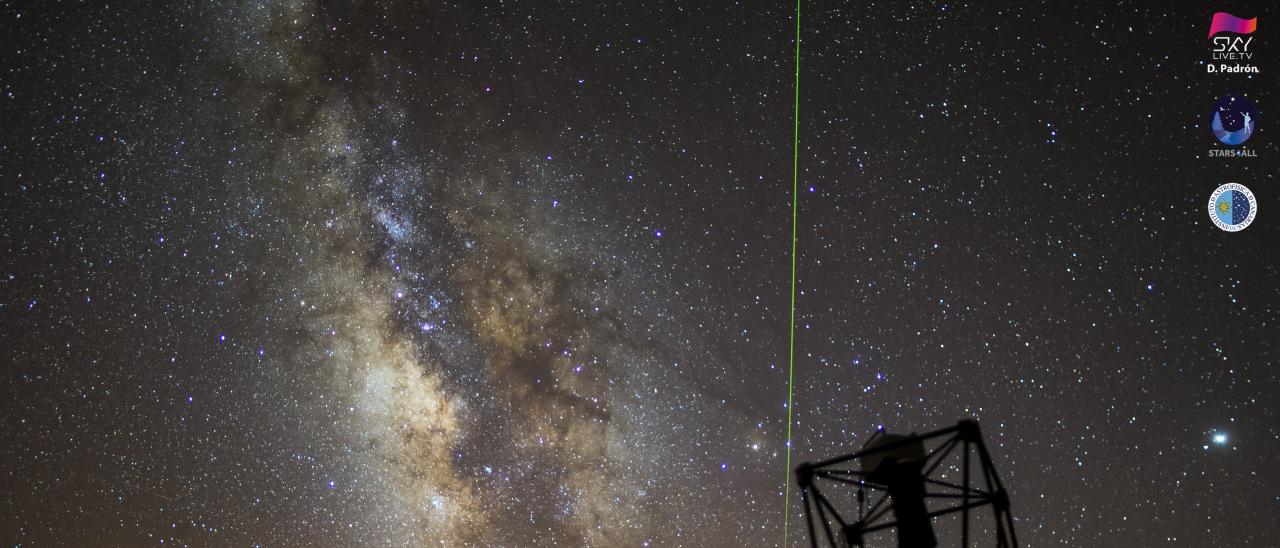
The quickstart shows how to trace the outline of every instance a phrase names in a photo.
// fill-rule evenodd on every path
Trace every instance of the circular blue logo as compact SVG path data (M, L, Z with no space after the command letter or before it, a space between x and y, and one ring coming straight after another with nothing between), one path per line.
M1234 183L1228 183L1217 188L1211 195L1208 206L1210 217L1214 224L1224 231L1233 232L1242 230L1251 224L1256 216L1257 208L1257 202L1250 190L1242 185Z
M1210 127L1215 139L1226 145L1240 145L1249 139L1255 131L1258 118L1258 114L1255 106L1249 99L1238 95L1229 94L1220 98L1214 103L1210 115Z

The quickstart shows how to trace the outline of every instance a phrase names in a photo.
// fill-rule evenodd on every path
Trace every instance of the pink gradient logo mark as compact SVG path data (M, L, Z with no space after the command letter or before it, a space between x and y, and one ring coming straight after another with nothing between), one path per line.
M1256 31L1257 27L1257 18L1245 19L1226 12L1217 12L1213 14L1210 28L1208 36L1210 38L1220 33L1226 32L1238 34L1250 34Z

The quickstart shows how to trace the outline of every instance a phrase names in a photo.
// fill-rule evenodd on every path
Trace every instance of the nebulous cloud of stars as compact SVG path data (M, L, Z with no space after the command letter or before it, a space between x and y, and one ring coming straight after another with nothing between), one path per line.
M637 545L652 526L637 509L646 486L659 493L661 473L646 456L651 477L636 475L634 435L642 402L618 406L638 391L653 391L637 366L662 349L643 346L629 334L633 312L619 311L616 295L625 295L624 259L605 255L587 223L553 224L532 209L559 183L525 149L468 150L446 171L414 151L405 113L407 99L390 84L377 84L376 73L401 60L386 58L353 76L376 81L358 89L332 81L333 63L346 52L317 48L296 37L327 33L326 22L307 4L243 7L225 31L241 41L227 52L238 87L232 124L258 132L251 162L227 172L268 204L258 221L288 246L250 259L278 273L270 277L297 302L298 336L281 349L298 368L316 368L314 389L325 393L324 420L333 419L360 475L361 494L391 509L376 518L388 540L476 544L540 539L550 544ZM530 178L530 190L509 188L520 172Z

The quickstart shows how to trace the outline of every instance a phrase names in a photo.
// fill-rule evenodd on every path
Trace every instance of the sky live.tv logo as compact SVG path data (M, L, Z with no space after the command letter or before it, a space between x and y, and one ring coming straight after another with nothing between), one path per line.
M1253 60L1253 53L1250 49L1254 39L1252 35L1257 29L1257 17L1245 19L1226 12L1217 12L1212 15L1208 37L1212 44L1212 53L1211 62L1206 64L1208 73L1259 73L1258 67L1245 63Z

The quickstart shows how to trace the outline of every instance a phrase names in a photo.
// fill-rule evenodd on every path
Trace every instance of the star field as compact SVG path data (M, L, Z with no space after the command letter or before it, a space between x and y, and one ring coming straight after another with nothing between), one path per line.
M778 546L782 541L786 444L794 5L667 2L627 4L505 2L337 4L296 1L173 5L0 3L9 46L0 59L0 236L0 433L0 539L15 545L123 545ZM793 461L812 461L856 450L876 428L918 432L976 417L1010 496L1020 539L1027 546L1187 545L1267 546L1280 531L1278 394L1277 147L1268 137L1271 35L1259 28L1261 74L1205 74L1205 6L916 3L852 4L804 3L800 96L799 217ZM1210 158L1209 105L1228 91L1251 97L1260 111L1254 158ZM1238 234L1219 231L1204 211L1210 192L1227 181L1246 184L1259 200L1256 222ZM793 495L791 540L808 543ZM1263 6L1230 8L1269 21Z

